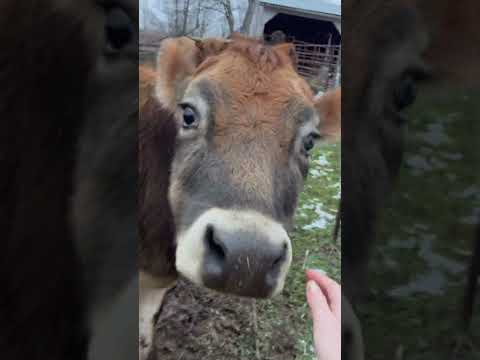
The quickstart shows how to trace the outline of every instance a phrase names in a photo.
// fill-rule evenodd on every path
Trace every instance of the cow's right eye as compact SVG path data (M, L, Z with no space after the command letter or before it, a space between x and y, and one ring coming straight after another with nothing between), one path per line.
M308 136L304 141L303 146L306 153L309 153L313 148L315 144L314 140L312 136Z
M198 117L195 110L189 105L187 104L181 104L180 107L182 108L183 114L182 113L183 120L182 127L185 129L193 129L198 127Z
M304 156L308 158L318 139L320 139L320 135L315 131L316 132L312 132L305 137L302 141L302 145L301 152Z
M134 34L134 26L132 21L126 11L119 7L113 7L107 10L105 28L105 30L107 45L110 51L118 51L124 48L132 41Z
M396 108L401 111L414 103L416 98L416 86L415 81L412 76L406 75L398 82L395 88L394 93L394 100Z

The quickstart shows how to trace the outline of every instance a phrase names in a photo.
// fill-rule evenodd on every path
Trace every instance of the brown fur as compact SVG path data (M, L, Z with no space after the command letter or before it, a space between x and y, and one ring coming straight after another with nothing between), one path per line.
M220 96L216 99L218 115L216 120L215 141L218 145L232 142L232 137L245 138L245 142L252 141L256 134L261 134L267 151L277 154L283 152L284 157L293 133L293 124L278 121L292 97L308 105L312 105L312 94L307 84L293 70L291 60L288 54L289 49L282 45L278 47L267 47L260 42L241 38L235 40L222 52L216 56L210 58L199 66L193 74L194 79L209 78L228 90L230 104L226 105ZM279 142L279 153L270 147Z
M142 109L146 103L153 93L155 85L156 74L153 68L146 66L140 66L139 69L139 109Z
M139 268L146 270L152 275L167 278L176 277L176 272L174 265L174 241L175 231L170 208L168 204L168 194L170 166L173 156L173 152L176 130L172 114L163 108L151 95L148 99L141 99L140 103L144 104L140 110L139 129L139 199L138 206L140 210L139 225L140 240L139 245Z
M74 250L72 234L69 224L69 200L73 192L74 146L82 120L88 74L93 60L84 39L81 18L65 10L54 11L55 1L4 1L0 6L0 25L11 30L1 34L0 61L3 65L0 71L2 87L0 98L0 117L2 121L0 148L0 167L2 171L0 178L0 221L2 250L0 254L1 299L0 314L0 358L5 359L83 359L85 355L86 331L84 297L79 280L79 262Z
M286 203L293 209L302 180L297 169L289 169L292 144L301 121L297 116L306 108L315 113L313 93L307 84L295 71L295 56L292 45L284 44L271 47L258 41L236 35L230 40L217 39L195 40L187 38L167 39L162 43L156 70L140 67L140 102L141 106L140 133L140 168L141 186L140 197L141 243L140 266L157 276L171 276L176 273L173 266L174 234L172 214L178 220L190 201L185 198L184 182L188 179L211 179L209 187L227 186L242 194L236 205L260 203L268 211L281 207L275 197L283 197L283 190L275 195L275 182L280 180L273 174L278 166L293 173L288 184L281 184L296 195ZM218 171L209 163L195 164L173 152L180 147L171 140L181 119L177 105L188 87L194 83L198 84L206 80L211 88L213 98L208 100L215 109L214 127L209 142L217 155L221 158L223 169L229 176L228 184L221 184L221 176L208 175L208 171ZM155 99L149 98L148 94L152 87L152 72L156 72ZM320 99L325 105L319 104L318 108L331 106L332 101L339 101L339 97ZM170 189L170 203L173 207L171 214L165 211L167 189ZM188 175L189 167L199 167L206 175ZM341 125L339 116L324 124ZM328 119L338 108L336 103L335 109L324 114ZM183 170L172 169L172 163ZM272 212L271 217L279 216Z
M174 265L174 244L173 240L175 233L170 207L164 205L168 203L168 195L170 166L173 156L174 140L176 136L176 129L172 112L160 104L154 97L155 82L158 75L153 68L143 65L139 69L140 107L139 130L139 201L138 205L141 210L139 225L140 236L139 257L139 268L147 271L152 275L161 277L165 279L177 277ZM155 189L155 193L151 192Z
M109 311L109 301L135 273L135 201L136 155L135 150L137 97L136 54L126 61L124 52L115 52L115 60L105 62L106 35L105 30L106 11L98 1L48 0L19 1L7 0L0 3L0 25L10 31L0 34L0 78L2 85L0 92L0 115L2 126L0 133L0 198L0 221L2 250L0 254L0 280L2 287L0 298L0 359L19 359L86 360L89 335L98 335L89 319L95 305L101 302ZM116 329L111 326L99 346L108 346ZM124 269L130 272L125 280ZM126 17L134 22L135 15ZM130 310L137 310L133 302Z
M337 125L341 123L341 89L340 87L323 95L314 103L320 117L320 133L325 140L338 140L341 136L341 127Z

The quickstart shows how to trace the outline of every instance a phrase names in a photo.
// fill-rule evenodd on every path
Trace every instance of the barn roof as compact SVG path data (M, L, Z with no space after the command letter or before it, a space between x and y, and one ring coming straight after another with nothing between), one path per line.
M297 12L301 12L313 14L326 14L341 17L341 4L340 0L261 0L260 3L264 5L274 7L281 8L285 8L292 11Z

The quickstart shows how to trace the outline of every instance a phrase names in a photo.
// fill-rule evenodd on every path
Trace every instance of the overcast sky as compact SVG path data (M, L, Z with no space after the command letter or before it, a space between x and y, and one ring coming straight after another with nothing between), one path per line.
M156 14L161 20L166 21L166 17L162 10L165 2L165 0L139 0L139 9L148 9ZM221 24L224 20L221 14L214 13L210 15L213 17L209 23L209 26L206 35L215 36L220 35L221 31ZM235 9L242 5L246 9L248 0L232 0L232 7ZM237 27L240 26L240 21L238 12L234 12L236 24ZM140 28L143 28L144 20L142 16L142 11L140 11ZM317 1L315 0L308 0L311 1Z
M166 0L139 0L139 5L140 9L148 9L153 10L158 17L166 22L165 15L162 10L163 5ZM208 30L209 35L218 35L216 25L219 23L220 19L212 19L211 25ZM241 5L245 10L247 6L247 0L232 0L233 9ZM340 5L342 0L322 0L322 1ZM140 27L143 28L144 19L142 17L142 12L140 12ZM242 19L236 18L236 24L238 28ZM306 1L320 1L318 0L303 0ZM219 16L218 14L211 16ZM238 17L239 14L234 14Z

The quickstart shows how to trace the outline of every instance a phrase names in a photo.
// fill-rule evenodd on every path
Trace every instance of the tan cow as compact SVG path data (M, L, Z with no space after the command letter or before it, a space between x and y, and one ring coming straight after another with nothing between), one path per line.
M231 40L213 39L197 41L184 37L164 41L159 51L153 97L145 99L151 88L151 70L141 67L140 172L140 324L141 358L147 356L152 343L153 320L166 290L179 274L199 285L227 293L253 297L270 297L282 292L292 256L292 245L287 232L291 225L299 194L308 171L310 153L316 140L324 135L339 134L340 118L335 116L330 123L317 111L313 93L303 78L296 73L294 48L289 44L269 46L259 41L237 36ZM339 97L328 97L317 100L320 109L329 108Z

